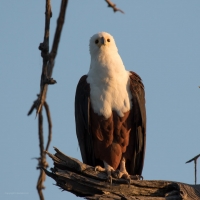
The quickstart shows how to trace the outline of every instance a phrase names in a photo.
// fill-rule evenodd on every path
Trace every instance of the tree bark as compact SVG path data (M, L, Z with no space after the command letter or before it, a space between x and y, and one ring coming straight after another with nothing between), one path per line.
M200 185L190 185L182 183L167 181L158 181L136 180L131 180L129 184L126 179L115 179L114 177L111 185L107 180L107 174L104 172L99 172L94 170L94 167L85 164L74 158L68 156L62 153L59 149L55 148L56 153L53 155L48 152L46 152L50 158L51 157L54 162L54 168L51 168L51 173L45 169L43 169L47 175L55 180L57 186L78 196L91 200L97 199L106 200L112 199L121 200L129 199L136 200L165 200L163 199L172 200L191 199L195 200L200 199Z

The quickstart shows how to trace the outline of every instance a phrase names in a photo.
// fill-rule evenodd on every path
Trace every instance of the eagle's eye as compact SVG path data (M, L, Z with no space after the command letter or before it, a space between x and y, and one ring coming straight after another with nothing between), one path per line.
M95 44L98 44L99 40L97 38L95 41Z
M107 42L110 42L110 39L107 39Z

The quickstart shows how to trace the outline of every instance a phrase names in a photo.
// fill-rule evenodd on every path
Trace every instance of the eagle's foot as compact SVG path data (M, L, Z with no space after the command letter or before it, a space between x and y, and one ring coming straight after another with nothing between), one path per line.
M114 168L109 165L105 162L104 163L105 168L100 167L102 166L97 166L95 167L95 171L104 172L108 173L107 174L107 180L111 185L112 183L112 175L115 170L114 169Z
M131 177L128 173L127 171L116 170L115 172L114 170L113 177L120 179L120 178L127 179L131 179Z
M129 175L127 171L123 171L117 170L115 172L114 171L112 175L114 175L112 176L118 179L120 179L121 178L126 180L129 187L131 183L131 175Z

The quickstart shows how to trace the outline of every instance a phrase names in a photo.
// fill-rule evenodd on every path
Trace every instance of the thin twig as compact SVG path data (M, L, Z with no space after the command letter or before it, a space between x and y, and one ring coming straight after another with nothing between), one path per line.
M38 193L40 198L40 200L44 200L44 196L42 192L42 189L46 189L45 188L43 185L44 180L45 182L46 175L43 170L40 169L40 175L38 179L37 186Z
M27 115L29 115L27 116L31 115L34 109L37 109L39 102L38 100L39 94L37 94L37 98L33 103L33 104L30 109Z
M197 157L200 157L200 154L198 154L198 155L187 161L186 163L189 163L199 158Z
M37 169L40 169L40 174L38 179L37 186L38 193L40 197L40 200L44 200L44 195L43 197L42 189L44 189L43 183L45 180L46 176L42 170L41 171L41 167L46 169L48 167L48 163L46 161L46 154L44 152L44 145L43 128L43 120L42 109L41 109L39 114L38 121L38 126L39 140L40 154L40 158L38 160L38 165Z
M194 161L194 166L195 170L194 168L195 180L195 184L196 186L197 178L197 160L200 156L200 154L198 154L198 155L191 159L186 162L186 163L190 163L190 162Z
M47 117L48 123L48 139L47 144L45 149L47 152L52 138L52 122L51 118L50 111L49 107L46 101L45 100L44 105Z
M197 182L197 160L198 159L194 160L195 168L194 166L195 170L194 168L195 174L195 186Z
M39 114L38 121L38 126L39 140L40 153L40 157L42 158L44 154L43 155L44 149L44 144L43 129L43 118L42 109Z
M39 113L45 101L46 97L47 88L47 84L53 84L57 82L55 81L48 76L47 71L49 59L49 44L50 26L50 19L52 15L51 9L51 5L50 0L46 0L46 4L45 21L45 27L44 38L43 43L40 43L39 48L40 51L41 49L41 55L43 59L43 65L41 77L40 86L40 94L38 98L39 104L37 108L37 114Z
M29 115L27 116L31 115L34 109L37 108L38 99L36 99L33 103L33 104L30 109L27 115Z
M56 31L54 37L52 48L49 58L48 75L51 76L52 74L52 72L54 64L53 65L56 56L57 54L58 47L59 43L62 30L65 18L66 8L67 8L68 0L62 0L60 8L60 12L59 16L57 20L57 26Z
M120 9L115 6L117 5L113 3L109 0L105 0L107 3L109 8L110 6L113 10L115 12L119 11L120 12L124 14L124 12Z

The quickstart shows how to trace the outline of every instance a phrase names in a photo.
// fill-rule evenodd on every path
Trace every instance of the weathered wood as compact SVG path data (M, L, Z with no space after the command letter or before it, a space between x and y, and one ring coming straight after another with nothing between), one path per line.
M45 169L44 170L47 175L55 180L57 186L78 196L83 197L90 200L98 199L105 200L117 199L150 200L167 200L196 199L200 199L200 185L193 186L182 183L173 182L169 181L158 181L136 180L131 180L130 184L124 179L117 179L113 178L112 185L107 181L107 176L105 172L99 172L94 170L94 167L85 164L74 158L68 156L63 153L58 149L54 147L56 153L53 155L48 152L46 152L52 159L54 162L54 166L51 173Z

